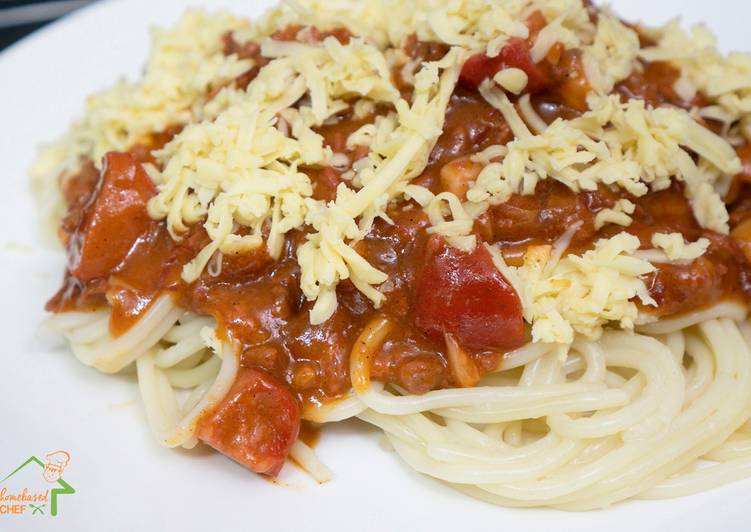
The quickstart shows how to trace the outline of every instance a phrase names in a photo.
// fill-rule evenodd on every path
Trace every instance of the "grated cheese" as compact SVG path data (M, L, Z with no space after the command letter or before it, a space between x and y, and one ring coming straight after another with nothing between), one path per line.
M360 127L347 138L347 147L351 149L361 145L369 148L383 146L387 143L390 137L398 125L398 118L396 113L392 112L385 115L377 116L372 124L366 124Z
M547 128L547 124L532 106L531 99L529 94L524 94L518 101L519 111L525 122L535 134L541 133Z
M503 158L508 152L508 148L504 145L492 145L482 151L470 156L470 161L487 165L493 162L497 162L503 159Z
M633 71L636 65L640 46L638 34L633 30L624 25L619 19L606 11L599 13L596 34L594 40L590 45L583 47L582 62L585 74L590 86L600 95L610 94L616 84L629 76Z
M531 51L531 58L536 63L541 62L548 54L555 44L560 43L566 48L576 48L592 41L594 29L589 17L589 13L581 2L536 2L536 5L549 23L541 29L535 41Z
M443 192L435 195L425 187L414 185L408 185L405 189L405 195L420 204L428 215L431 225L426 232L430 234L441 234L449 244L460 250L468 252L474 250L477 245L477 237L472 233L474 223L475 213L469 212L456 195L449 192Z
M707 28L702 25L697 25L688 32L682 29L678 21L672 21L665 26L651 33L658 40L655 46L642 49L639 53L640 58L650 61L668 61L681 69L681 76L675 86L676 92L689 101L689 97L699 91L709 99L712 104L699 112L711 112L714 118L721 118L729 126L739 121L751 112L751 55L742 53L732 53L725 57L718 51L715 38Z
M322 29L348 27L354 34L365 36L382 48L390 46L399 47L407 36L415 34L421 42L439 42L473 51L484 51L491 57L497 56L508 40L514 37L527 38L530 34L525 20L535 11L540 11L551 27L542 31L536 42L535 60L540 60L557 41L568 47L591 43L596 29L589 19L588 11L581 0L417 0L407 3L397 0L367 0L356 2L349 0L289 0L268 12L252 27L239 34L246 40L258 40L290 24L310 24Z
M616 202L613 208L604 209L597 213L594 222L594 229L599 230L607 224L617 224L625 227L629 226L632 222L630 215L635 211L635 204L625 198L617 201Z
M494 204L505 202L513 194L533 194L537 183L549 178L558 180L574 191L595 190L599 184L617 186L638 197L644 195L650 190L661 190L669 186L672 177L685 182L687 194L698 222L704 227L724 233L728 233L728 215L725 205L713 185L721 174L732 175L741 170L740 162L733 149L723 138L698 124L689 113L677 108L648 108L642 100L631 100L623 104L617 96L605 97L592 96L589 100L591 110L577 119L568 121L559 118L538 135L533 135L503 92L486 83L480 89L484 97L502 113L517 139L507 145L508 151L502 162L489 163L483 170L466 196L473 202L489 201ZM696 164L686 148L700 155L700 164Z
M319 45L271 41L264 43L261 53L275 59L262 69L245 93L230 92L231 104L214 119L191 124L155 155L164 170L152 169L151 176L158 184L158 195L149 202L149 213L156 219L166 218L168 228L174 239L180 238L190 225L205 219L204 225L212 241L183 269L183 279L188 282L197 279L214 253L242 253L262 246L264 225L268 224L267 250L273 258L280 256L284 233L303 225L310 206L312 188L309 178L297 169L301 165L330 165L334 157L329 148L324 146L322 137L311 129L348 106L340 97L356 95L378 101L394 102L400 95L390 82L390 73L382 53L376 48L356 38L344 46L332 36ZM289 136L276 127L278 115L284 120ZM236 226L249 227L250 233L241 236L235 233ZM290 107L306 95L310 105Z
M447 106L457 81L464 54L458 49L454 49L439 62L425 63L417 74L412 105L401 99L395 104L399 125L382 144L373 143L366 163L359 168L355 181L363 187L356 191L340 183L335 201L327 205L309 200L310 208L305 222L316 229L298 249L298 258L302 271L301 287L309 301L316 301L310 314L311 324L317 324L325 321L335 312L337 305L335 290L341 280L348 279L378 307L385 297L374 287L386 280L386 275L375 269L354 251L347 242L360 241L370 230L376 217L386 218L385 210L390 200L402 195L408 182L422 172L435 143L441 134Z
M639 310L633 300L637 298L642 304L657 306L641 277L655 270L649 262L632 256L640 245L639 239L627 233L621 233L611 238L597 241L594 248L580 256L569 254L558 261L552 269L548 267L552 257L552 246L532 246L525 253L523 267L514 267L506 264L499 249L486 244L496 266L514 287L522 302L524 319L532 325L532 337L534 342L571 344L576 333L592 340L598 339L605 325L612 322L625 329L633 329Z
M528 84L528 75L523 70L516 68L509 68L499 71L493 78L496 83L505 90L517 95L521 93Z
M709 240L705 238L701 238L692 243L687 243L681 233L657 233L652 236L651 242L654 247L663 251L669 261L692 261L702 256L707 250L710 244Z

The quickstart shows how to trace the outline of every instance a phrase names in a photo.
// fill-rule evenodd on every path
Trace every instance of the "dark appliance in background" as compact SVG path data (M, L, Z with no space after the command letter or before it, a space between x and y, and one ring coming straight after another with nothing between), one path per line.
M33 1L25 0L0 0L0 51L35 30L71 12L93 2L93 0L39 0Z

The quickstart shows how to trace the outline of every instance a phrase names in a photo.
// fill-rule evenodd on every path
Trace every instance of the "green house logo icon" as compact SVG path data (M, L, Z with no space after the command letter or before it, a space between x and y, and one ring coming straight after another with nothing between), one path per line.
M15 514L35 516L58 516L58 496L75 494L75 489L60 477L63 469L60 465L61 456L66 466L69 455L62 450L47 456L47 463L32 455L15 469L0 480L0 520Z

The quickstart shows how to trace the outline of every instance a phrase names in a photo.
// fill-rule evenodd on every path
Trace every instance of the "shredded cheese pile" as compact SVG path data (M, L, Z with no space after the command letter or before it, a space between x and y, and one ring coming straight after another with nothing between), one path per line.
M616 84L629 76L635 68L640 47L638 34L611 14L604 10L599 16L594 41L583 49L583 65L588 83L597 93L602 95L610 93Z
M686 192L698 221L703 227L728 233L728 215L725 205L713 184L720 174L732 175L740 171L741 164L732 147L727 141L696 122L689 113L677 108L649 108L642 100L631 100L622 104L618 96L590 97L591 110L575 120L556 120L539 135L533 135L503 92L486 82L480 89L486 99L501 111L516 137L508 146L503 161L487 164L466 197L473 202L503 203L513 194L533 194L539 180L555 179L575 191L596 191L598 184L614 185L638 197L667 188L673 177L686 183ZM688 149L700 155L699 164L695 163ZM623 204L619 214L627 216L629 207Z
M557 261L552 246L531 246L524 257L524 265L520 267L507 266L499 249L487 245L496 265L517 291L521 300L525 320L532 325L533 342L570 344L577 333L589 339L598 339L605 324L616 321L624 329L632 329L639 311L632 299L637 298L645 305L656 305L641 277L655 270L648 261L632 256L640 247L639 239L627 233L621 233L611 238L597 241L594 248L580 256L569 255Z
M406 37L414 33L421 42L440 42L474 51L485 51L491 56L496 56L508 39L514 37L527 38L530 32L525 22L533 12L540 11L547 21L551 21L545 31L541 33L533 53L536 60L542 59L557 41L570 48L591 42L596 29L589 19L589 13L581 0L416 0L406 3L399 0L371 0L356 2L349 0L287 0L261 17L254 26L241 33L247 40L258 40L289 24L313 25L321 29L347 27L356 35L367 36L382 47L400 47Z
M689 32L682 29L676 20L651 33L657 40L657 45L642 49L639 53L640 57L649 61L667 61L679 67L682 75L676 82L674 89L687 100L691 100L699 91L714 104L702 108L698 111L702 116L724 122L728 131L734 125L740 126L740 132L746 140L751 140L751 123L748 116L751 111L751 55L744 53L732 53L726 57L717 50L715 38L707 28L701 25L696 26Z
M390 199L400 195L408 181L422 172L435 143L441 133L447 106L459 74L459 67L463 58L457 49L438 62L426 63L416 77L415 94L411 105L402 99L396 103L400 124L384 143L371 151L368 159L358 172L357 180L363 187L356 191L342 184L338 187L336 200L327 206L318 201L305 220L317 230L298 250L298 258L302 271L302 289L308 299L316 301L310 315L311 324L323 323L334 313L337 305L335 289L341 280L348 279L378 307L385 296L374 287L388 278L368 263L346 243L362 239L370 230L373 221L379 216L388 219L384 211Z
M500 249L486 244L496 266L514 287L521 300L525 320L532 325L532 337L535 342L571 344L576 334L592 340L599 339L604 325L612 322L627 330L632 330L639 314L636 298L646 307L658 305L651 296L643 278L647 274L655 271L654 262L688 263L702 256L710 246L706 237L689 244L680 233L656 233L651 240L654 250L640 250L640 240L635 236L624 232L607 239L597 240L593 249L581 255L565 254L570 239L578 228L574 227L561 237L554 245L532 246L525 253L522 267L507 266Z
M262 233L265 222L271 222L266 243L269 254L277 259L281 254L284 233L303 225L310 206L306 201L312 194L312 186L308 177L297 169L300 165L323 166L330 164L332 153L324 144L322 137L311 129L347 107L342 97L356 96L394 103L400 95L390 82L390 72L380 50L355 38L346 46L330 36L320 45L268 41L264 46L263 54L275 59L263 69L244 94L228 88L226 96L232 103L214 119L189 125L161 150L155 154L164 169L150 168L150 174L158 186L159 194L149 202L149 213L156 219L166 218L167 226L174 238L179 238L189 226L204 219L207 232L212 241L183 271L183 280L190 282L197 279L215 252L241 253L263 245ZM277 126L277 113L290 125L290 136L285 135ZM234 234L235 224L250 228L251 233L241 236ZM292 108L304 95L310 99L309 105Z

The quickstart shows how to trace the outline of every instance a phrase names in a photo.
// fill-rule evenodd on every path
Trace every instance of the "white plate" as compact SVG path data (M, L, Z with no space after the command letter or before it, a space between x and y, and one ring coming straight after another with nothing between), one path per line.
M99 3L36 34L0 55L0 163L3 200L0 209L0 334L4 342L0 372L0 479L27 458L65 448L72 457L64 477L78 493L60 497L59 516L0 516L0 530L16 529L97 530L260 530L270 526L275 530L471 530L482 527L504 530L566 530L749 529L750 480L699 495L674 501L629 502L601 512L575 514L546 510L516 510L494 507L466 497L410 471L395 455L381 449L377 432L354 421L325 429L318 453L336 474L333 481L320 487L289 467L282 487L263 480L216 453L173 451L159 447L150 436L133 379L101 375L80 365L57 339L42 336L38 328L45 300L57 289L64 268L60 254L45 248L37 236L35 207L30 195L26 173L38 143L54 139L81 110L85 94L109 85L120 76L135 77L148 52L147 26L172 24L187 5L228 6L238 13L253 17L272 2L268 0L182 2L178 0L115 0ZM722 49L750 48L743 22L751 16L751 5L733 0L613 0L614 8L625 17L658 23L680 13L688 23L703 20L719 34Z

